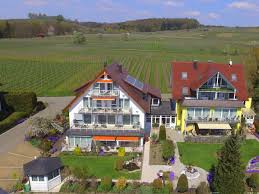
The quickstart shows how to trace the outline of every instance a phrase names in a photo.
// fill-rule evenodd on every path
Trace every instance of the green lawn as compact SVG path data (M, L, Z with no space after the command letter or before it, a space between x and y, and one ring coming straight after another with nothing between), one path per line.
M184 164L188 165L192 165L200 167L206 170L209 170L214 163L215 165L217 160L217 156L216 152L221 148L222 144L207 144L191 143L187 143L179 142L177 143L179 151L179 152L181 156L181 160ZM241 155L244 165L246 165L251 158L255 156L259 155L259 143L255 140L247 140L242 144L241 151Z
M102 178L106 176L109 176L113 178L118 178L122 176L128 179L140 179L140 172L142 171L134 172L131 173L127 172L117 171L114 169L115 161L118 157L119 156L81 156L69 155L61 154L60 156L62 161L65 166L69 166L70 167L86 165L89 169L91 174L92 174L98 178ZM127 159L127 157L124 158Z

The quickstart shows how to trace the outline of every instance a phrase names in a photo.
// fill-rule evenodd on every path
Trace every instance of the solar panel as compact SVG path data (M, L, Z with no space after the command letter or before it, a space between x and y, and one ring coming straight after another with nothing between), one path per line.
M142 90L144 86L144 84L138 80L133 77L129 75L128 75L125 80L126 82L132 85L140 90Z
M144 85L143 83L138 80L137 79L134 85L136 87L141 90L143 89Z
M134 84L136 80L136 79L129 75L126 77L126 80L129 84L134 85Z

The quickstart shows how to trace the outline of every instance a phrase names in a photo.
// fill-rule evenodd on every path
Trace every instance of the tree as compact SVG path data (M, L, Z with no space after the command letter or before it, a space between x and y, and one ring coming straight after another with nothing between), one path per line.
M58 15L56 18L57 22L62 22L66 19L62 16L64 15Z
M48 119L40 117L36 117L31 119L31 131L29 131L31 136L42 137L46 136L52 128L51 121Z
M218 163L216 167L215 168L215 174L213 182L213 186L215 187L216 191L220 192L222 194L243 194L244 192L244 169L241 162L240 149L241 144L240 146L241 141L239 136L233 132L231 136L227 139L219 154Z
M205 182L201 182L199 186L198 186L196 190L196 194L210 194L210 190L208 184Z
M73 42L76 44L83 44L86 40L86 39L83 33L81 32L77 32L76 30L73 34Z
M167 140L166 139L166 130L164 125L162 125L160 126L159 137L159 141Z
M162 143L162 155L165 160L168 160L174 156L175 152L175 150L174 152L175 148L173 142L174 141L168 140L164 141Z
M181 174L181 175L178 180L177 185L177 191L181 193L187 192L188 190L188 182L187 178L185 174Z

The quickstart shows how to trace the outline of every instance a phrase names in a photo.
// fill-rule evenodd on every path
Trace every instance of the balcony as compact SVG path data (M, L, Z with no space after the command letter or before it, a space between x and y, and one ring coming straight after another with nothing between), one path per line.
M115 114L130 114L132 113L132 109L130 108L113 107L85 107L80 109L79 113L95 113L99 114L97 113Z
M90 94L90 96L94 98L98 98L99 96L99 98L106 97L115 97L119 96L120 92L119 94L119 90L91 90L89 94Z
M208 123L222 123L235 124L240 122L240 120L239 116L235 116L230 118L224 118L210 117L206 116L208 117L192 117L188 116L186 119L186 123L203 123L201 122Z
M74 129L84 129L105 130L140 130L140 123L130 124L132 125L116 124L86 124L82 122L76 121L74 121L74 125L70 127Z

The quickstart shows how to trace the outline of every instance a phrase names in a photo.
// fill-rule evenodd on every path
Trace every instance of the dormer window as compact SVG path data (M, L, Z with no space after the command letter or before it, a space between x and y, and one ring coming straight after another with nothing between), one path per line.
M182 72L181 74L181 78L182 80L186 80L188 77L188 76L187 72Z
M237 75L236 74L232 74L231 77L232 82L233 81L237 81Z
M152 98L152 106L159 106L160 100L161 99L156 98Z

